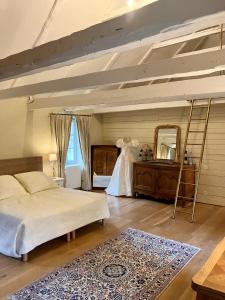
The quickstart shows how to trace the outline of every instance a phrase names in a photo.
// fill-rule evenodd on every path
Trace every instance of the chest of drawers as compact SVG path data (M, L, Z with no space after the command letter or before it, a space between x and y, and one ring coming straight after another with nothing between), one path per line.
M151 196L153 198L157 199L174 200L175 198L178 179L179 175L180 165L178 164L171 164L151 162L136 162L133 166L133 190L134 194L138 195L139 194ZM181 195L189 198L193 197L194 192L194 188L193 184L195 183L195 171L194 173L195 165L186 165L183 173L182 180L185 184L182 185L181 191Z

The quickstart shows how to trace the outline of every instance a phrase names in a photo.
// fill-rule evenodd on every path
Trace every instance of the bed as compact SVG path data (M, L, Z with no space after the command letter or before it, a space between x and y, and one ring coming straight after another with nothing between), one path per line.
M104 194L100 194L64 188L55 187L50 189L39 191L31 191L25 190L25 193L16 192L14 194L0 200L0 253L17 258L21 257L24 262L28 259L28 253L36 247L48 241L63 235L66 235L68 242L71 238L75 238L75 230L86 225L99 220L103 220L109 217L109 212L107 203ZM11 175L28 172L40 173L42 170L42 157L33 157L27 158L4 160L0 160L0 175ZM6 177L11 180L10 176L4 176Z

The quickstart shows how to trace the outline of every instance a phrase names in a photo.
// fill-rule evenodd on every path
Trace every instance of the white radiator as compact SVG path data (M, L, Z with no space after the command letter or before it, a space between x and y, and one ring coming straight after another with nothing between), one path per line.
M80 188L81 186L81 167L79 165L76 165L72 166L67 166L65 170L66 180L66 187L69 188Z

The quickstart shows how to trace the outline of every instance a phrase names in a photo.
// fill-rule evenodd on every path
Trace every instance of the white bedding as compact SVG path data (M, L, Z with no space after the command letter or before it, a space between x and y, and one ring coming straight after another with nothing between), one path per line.
M104 188L108 187L111 177L112 176L97 175L93 175L93 187L106 187Z
M14 257L19 257L23 254L27 253L39 245L45 242L60 236L95 221L109 217L109 212L107 202L104 194L100 194L69 189L61 188L57 188L36 193L31 195L15 196L0 201L0 252L6 255Z

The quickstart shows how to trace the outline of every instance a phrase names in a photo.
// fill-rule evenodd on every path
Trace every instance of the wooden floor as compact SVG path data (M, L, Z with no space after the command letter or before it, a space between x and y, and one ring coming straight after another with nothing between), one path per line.
M101 226L99 222L87 226L77 231L76 240L70 243L66 243L64 238L57 239L39 247L33 251L31 253L29 262L25 263L15 259L0 255L0 299L4 299L9 294L21 288L74 258L85 251L94 247L99 243L113 237L122 230L128 227L137 228L147 232L173 239L191 244L199 247L203 250L189 263L160 297L159 300L190 300L195 299L195 294L191 288L191 278L200 268L216 245L225 235L225 207L220 207L203 204L197 204L196 222L193 224L189 222L187 217L183 215L179 215L175 220L171 220L172 205L149 200L108 197L111 214L111 218L106 221L105 226Z

